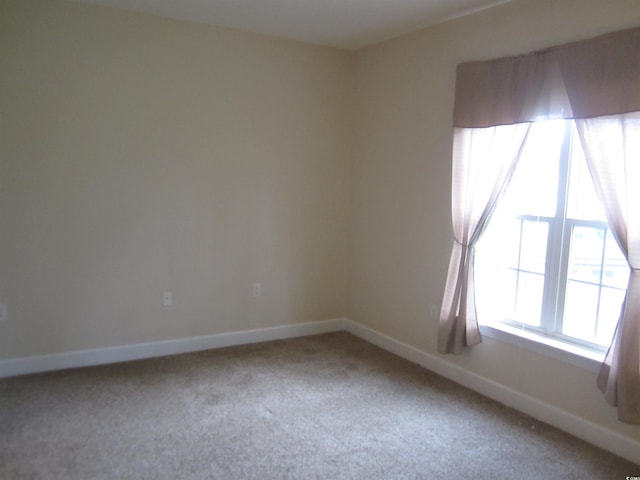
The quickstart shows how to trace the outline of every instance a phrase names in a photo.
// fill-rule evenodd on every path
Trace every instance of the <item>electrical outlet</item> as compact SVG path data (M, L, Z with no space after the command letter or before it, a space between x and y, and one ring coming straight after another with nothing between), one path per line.
M8 320L8 318L7 309L5 304L0 304L0 322L3 322Z
M257 282L252 284L252 296L255 297L260 297L261 295L261 283Z
M163 294L163 304L164 306L168 306L172 305L172 292L168 291L165 291Z

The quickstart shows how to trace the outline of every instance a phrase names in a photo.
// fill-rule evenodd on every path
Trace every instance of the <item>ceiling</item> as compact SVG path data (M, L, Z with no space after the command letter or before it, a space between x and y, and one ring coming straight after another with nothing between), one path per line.
M506 0L79 0L84 2L156 14L162 16L204 23L289 39L352 50L367 46L447 20L510 1Z

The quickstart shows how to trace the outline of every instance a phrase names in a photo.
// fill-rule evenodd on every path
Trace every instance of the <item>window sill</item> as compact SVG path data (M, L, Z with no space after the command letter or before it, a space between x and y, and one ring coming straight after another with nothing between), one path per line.
M482 335L496 340L505 343L521 347L533 352L573 365L591 372L598 373L601 365L604 360L604 355L593 351L529 332L525 331L499 323L495 322L493 323L480 325L480 331Z

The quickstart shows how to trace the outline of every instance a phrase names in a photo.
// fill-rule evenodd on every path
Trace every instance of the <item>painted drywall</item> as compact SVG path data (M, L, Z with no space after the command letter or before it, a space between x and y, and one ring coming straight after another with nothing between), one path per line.
M452 118L456 66L459 62L519 54L640 24L640 3L636 0L516 0L509 3L359 51L356 55L356 124L352 194L351 285L349 317L359 323L436 356L437 316L444 287L452 241L450 207ZM635 440L640 441L640 429L617 422L615 410L607 405L595 385L595 373L486 337L483 343L460 356L441 356L446 360L521 393L533 397Z
M339 317L346 311L349 183L353 116L353 65L351 53L192 23L58 0L1 0L0 13L0 303L7 305L8 320L0 323L0 359L74 351L293 324ZM163 306L163 291L172 291L172 306ZM261 296L253 297L252 283L261 282Z

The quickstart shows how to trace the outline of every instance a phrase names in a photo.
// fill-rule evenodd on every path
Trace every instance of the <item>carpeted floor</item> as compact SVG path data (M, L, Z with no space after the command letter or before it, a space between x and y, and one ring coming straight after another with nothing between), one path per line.
M620 479L640 473L639 467L485 398L346 333L335 333L119 364L55 372L0 380L0 479L182 479L434 479Z

